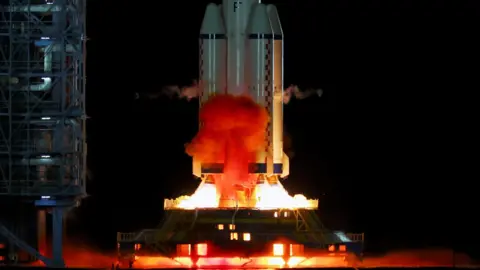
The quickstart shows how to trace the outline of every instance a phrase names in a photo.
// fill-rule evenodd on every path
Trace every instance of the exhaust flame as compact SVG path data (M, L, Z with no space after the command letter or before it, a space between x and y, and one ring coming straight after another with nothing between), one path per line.
M308 200L304 195L298 194L291 196L289 194L279 182L273 185L266 183L257 185L254 192L255 196L252 200L254 208L262 210L277 209L318 209L318 200ZM218 208L221 204L222 206L220 197L214 184L210 184L202 182L194 193L190 196L181 196L174 200L165 200L165 209L173 208L182 209L211 208ZM248 207L252 205L248 202L244 204L236 202L239 207ZM223 205L228 205L228 203L223 203Z
M222 208L227 207L253 207L259 209L277 209L281 208L290 209L304 208L313 209L318 208L318 200L309 200L303 195L290 196L278 181L267 181L257 184L259 175L249 174L249 163L255 161L257 152L265 150L266 129L269 119L268 113L264 107L258 104L248 96L234 96L226 94L213 96L202 107L200 113L201 128L193 140L186 147L186 152L203 164L214 163L224 163L223 174L207 176L215 180L210 182L205 179L191 196L182 196L173 200L165 200L164 209Z
M200 112L200 120L202 125L196 136L186 148L186 153L204 163L224 163L224 172L222 178L217 178L215 182L221 198L236 199L236 194L235 186L253 187L255 184L248 174L248 164L255 159L256 152L264 148L265 133L268 122L268 114L264 108L256 103L248 96L217 95L211 98L202 108Z

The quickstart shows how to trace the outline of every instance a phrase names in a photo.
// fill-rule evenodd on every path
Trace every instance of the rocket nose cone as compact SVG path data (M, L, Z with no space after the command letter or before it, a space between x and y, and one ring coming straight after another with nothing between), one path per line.
M273 5L267 5L267 10L269 19L271 24L272 30L275 35L283 35L283 34L280 21L278 14L277 8Z
M256 4L253 8L251 15L248 29L248 33L251 34L271 34L272 32L271 26L268 17L267 9L265 5L263 4Z
M200 33L203 34L225 34L225 30L221 16L220 8L216 5L212 3L210 3L207 7L205 12Z

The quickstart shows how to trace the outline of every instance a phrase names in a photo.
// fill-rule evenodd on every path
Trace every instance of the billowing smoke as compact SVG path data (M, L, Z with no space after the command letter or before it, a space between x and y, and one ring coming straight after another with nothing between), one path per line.
M263 149L265 145L265 133L269 118L266 109L247 96L217 95L208 100L202 107L200 111L200 115L201 126L198 133L191 142L186 147L186 151L190 156L194 157L203 163L224 163L224 170L223 179L216 179L216 185L222 196L231 198L235 196L234 186L238 185L245 186L250 186L248 174L248 163L254 159L257 151Z
M184 98L190 101L192 99L198 97L200 92L201 86L196 80L192 85L181 87L177 85L169 85L162 88L161 91L153 93L135 93L135 98L138 99L144 98L149 99L156 99L164 96L172 98L177 97L182 99ZM285 104L288 104L293 97L300 100L310 97L315 96L321 97L323 94L323 89L315 89L311 88L302 90L296 85L291 85L286 89L284 90L284 94L283 99Z

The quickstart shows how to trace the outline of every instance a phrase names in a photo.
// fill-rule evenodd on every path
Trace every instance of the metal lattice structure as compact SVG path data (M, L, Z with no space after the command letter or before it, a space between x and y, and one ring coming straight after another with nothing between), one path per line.
M10 0L7 6L2 4L0 34L1 41L0 58L0 195L80 195L85 192L86 156L85 131L85 82L84 78L85 38L85 0Z
M86 0L0 0L0 198L21 198L52 199L48 207L56 208L72 205L86 194L86 155L85 126L86 122L85 105L85 40ZM60 216L54 216L53 220L58 220Z

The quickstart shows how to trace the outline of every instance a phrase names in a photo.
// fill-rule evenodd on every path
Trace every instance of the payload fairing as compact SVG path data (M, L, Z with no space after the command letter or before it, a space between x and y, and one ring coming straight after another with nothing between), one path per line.
M270 117L266 133L265 150L257 153L255 163L250 164L248 173L258 175L258 181L277 181L278 177L286 177L289 173L289 159L283 151L283 34L277 11L274 5L263 5L260 0L223 0L222 5L211 4L207 6L200 33L200 78L201 82L200 107L214 94L249 95L259 104L265 107ZM203 164L198 160L194 158L193 163L193 174L201 178L223 173L223 164Z

